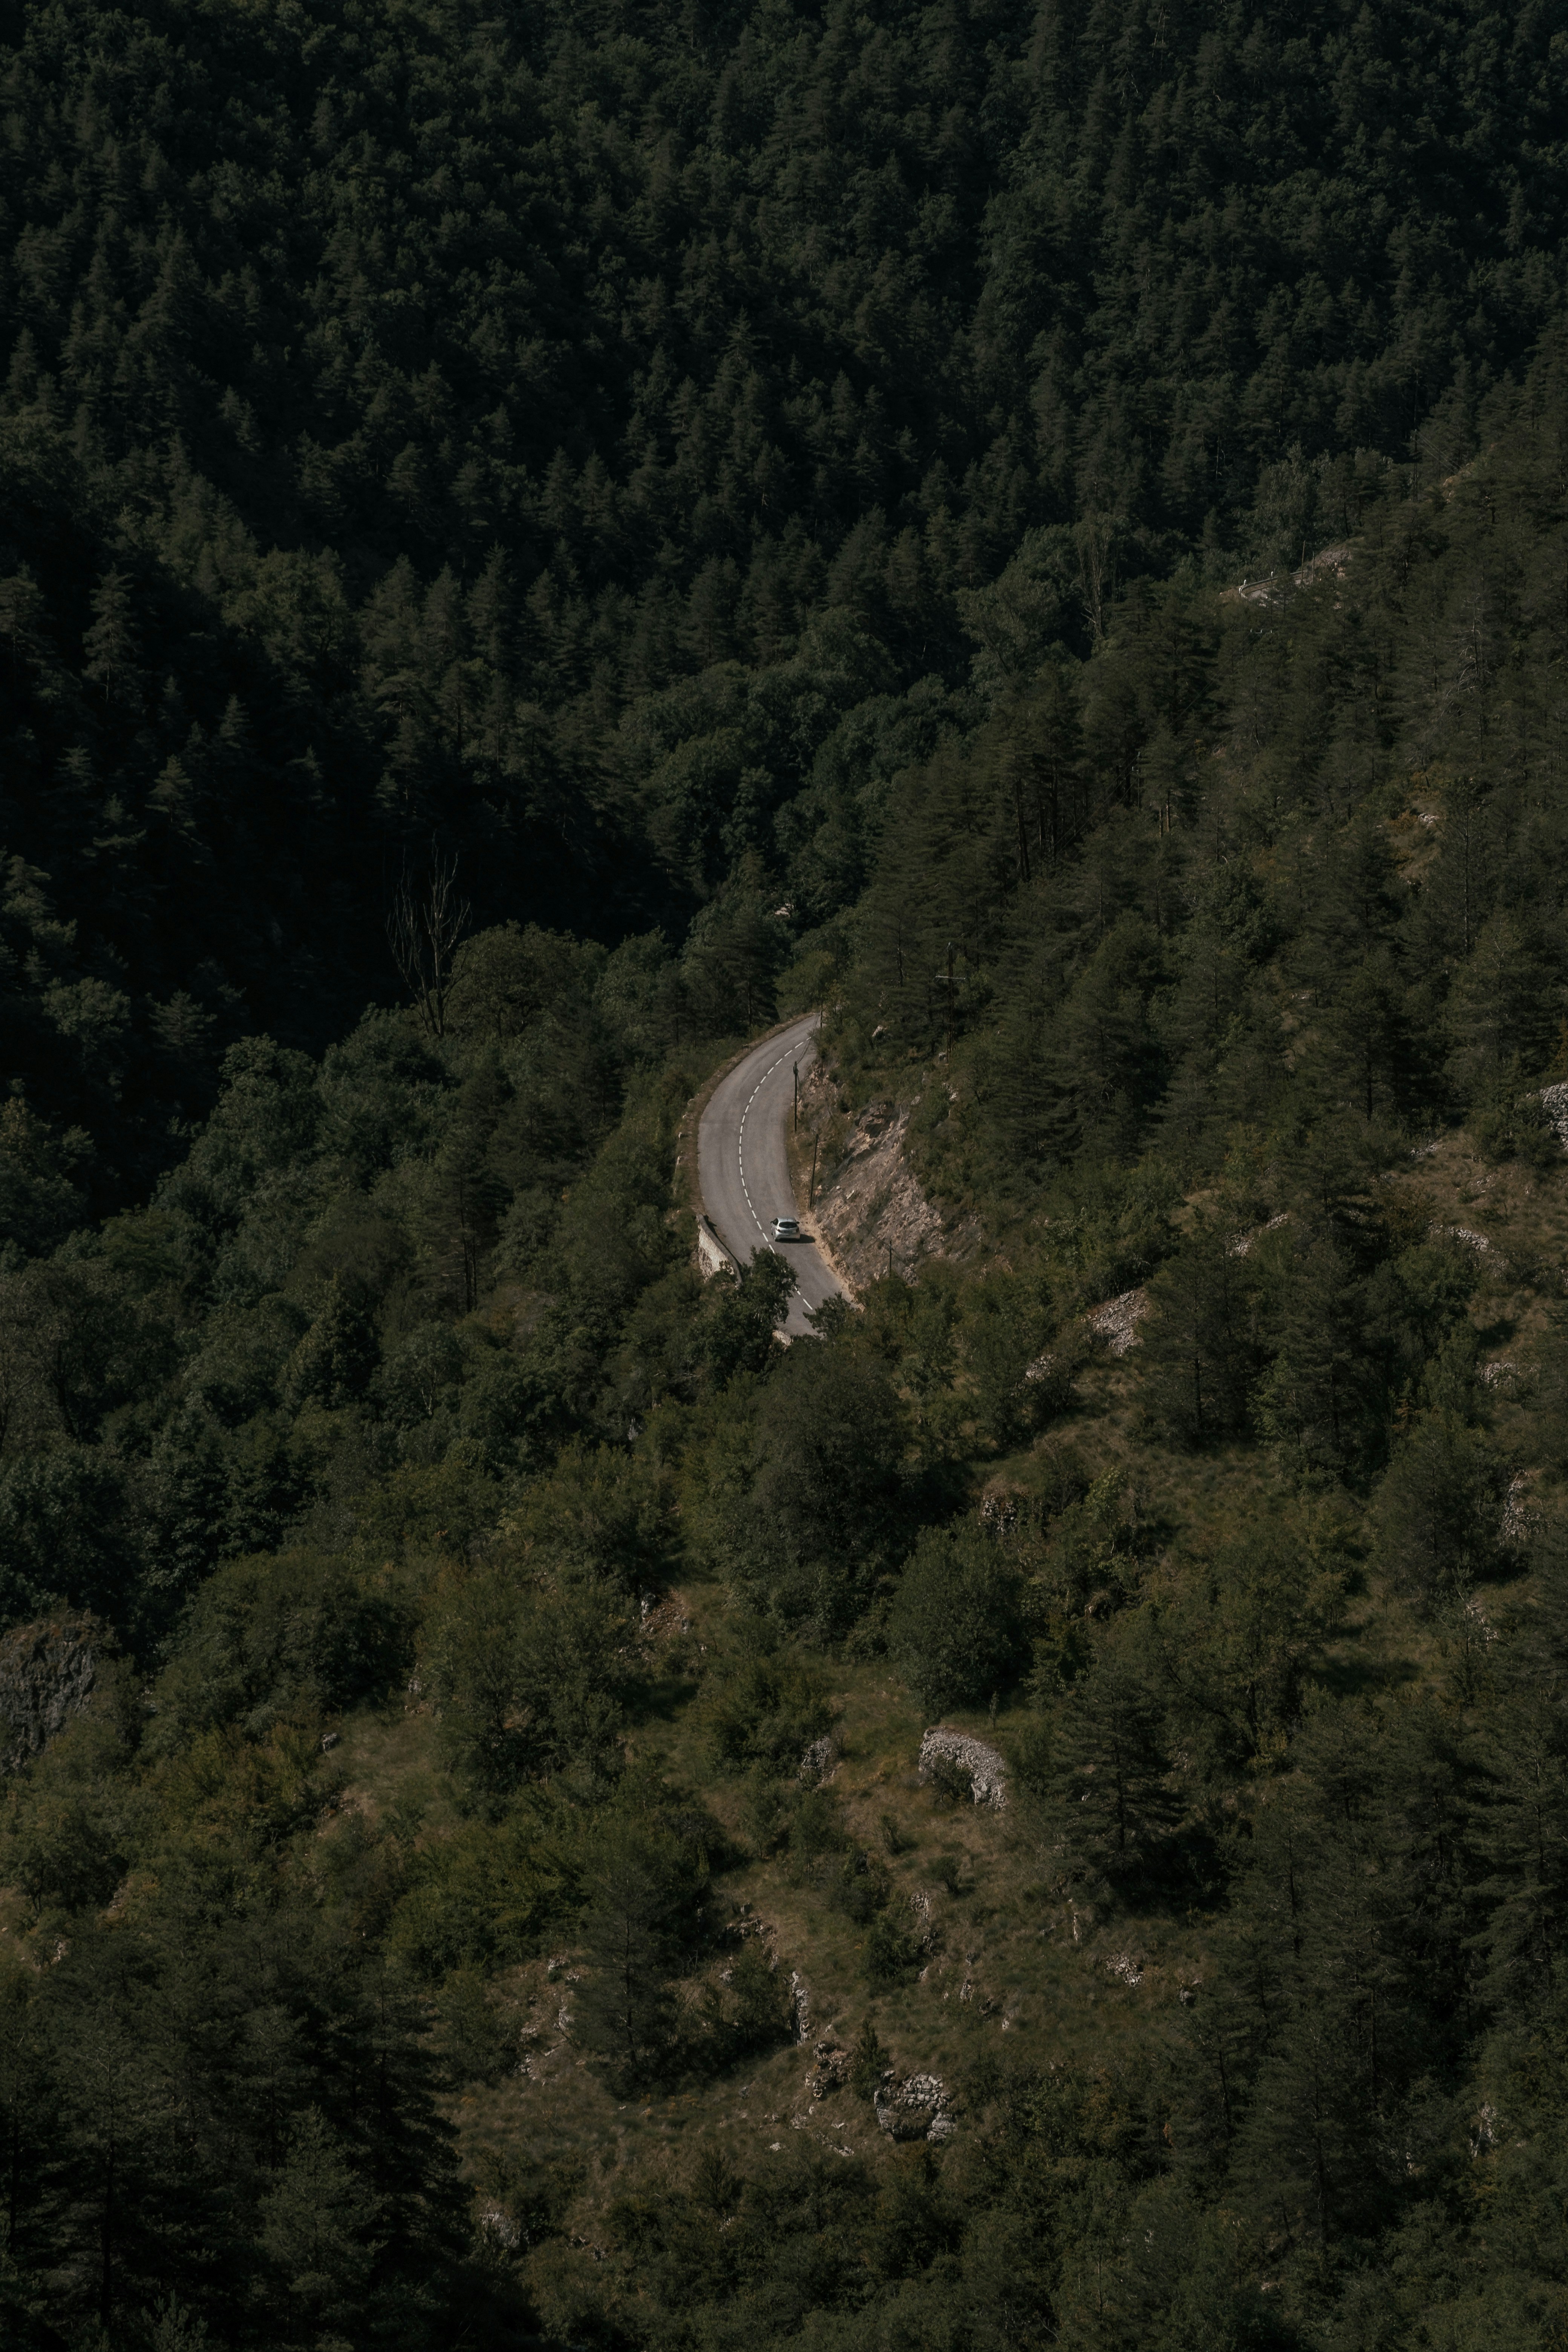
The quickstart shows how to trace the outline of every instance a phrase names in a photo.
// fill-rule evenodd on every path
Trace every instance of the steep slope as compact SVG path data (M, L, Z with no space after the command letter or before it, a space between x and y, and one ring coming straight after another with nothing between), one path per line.
M973 728L1052 647L1099 645L1122 583L1201 561L1259 571L1356 528L1394 466L1445 476L1470 454L1479 398L1517 373L1556 310L1564 161L1552 114L1549 13L1495 40L1487 20L1398 11L1286 27L1271 11L1026 10L1007 6L780 19L765 12L536 8L515 21L340 6L112 11L66 0L0 28L8 131L0 166L0 606L6 1056L48 1128L39 1174L104 1206L137 1197L210 1100L222 1046L260 1030L315 1051L395 984L382 930L400 876L456 852L479 924L531 918L605 938L703 917L722 968L713 1028L745 1025L788 952L758 917L782 901L799 930L839 918L862 888L895 775Z

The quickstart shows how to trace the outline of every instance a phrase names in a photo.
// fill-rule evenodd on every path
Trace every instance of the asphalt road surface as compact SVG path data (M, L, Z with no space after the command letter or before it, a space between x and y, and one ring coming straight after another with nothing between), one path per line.
M805 1311L841 1293L841 1286L811 1240L775 1244L772 1233L773 1219L779 1214L798 1214L804 1234L810 1234L810 1219L793 1196L786 1158L786 1137L794 1102L793 1065L799 1063L803 1075L815 1053L816 1014L805 1017L752 1049L718 1086L701 1118L699 1135L699 1181L704 1206L724 1244L743 1265L760 1249L771 1249L787 1261L796 1279L785 1328L792 1337L808 1331Z

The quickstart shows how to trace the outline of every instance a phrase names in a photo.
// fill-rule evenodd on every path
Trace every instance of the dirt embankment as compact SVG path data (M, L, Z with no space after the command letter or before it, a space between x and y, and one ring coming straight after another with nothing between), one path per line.
M852 1294L891 1269L910 1279L928 1259L967 1255L980 1244L979 1227L970 1219L950 1225L924 1192L906 1156L903 1144L913 1104L880 1098L853 1111L832 1069L816 1060L801 1087L801 1124L791 1139L792 1172L797 1199L806 1210L805 1222L839 1277ZM816 1186L811 1192L815 1145Z

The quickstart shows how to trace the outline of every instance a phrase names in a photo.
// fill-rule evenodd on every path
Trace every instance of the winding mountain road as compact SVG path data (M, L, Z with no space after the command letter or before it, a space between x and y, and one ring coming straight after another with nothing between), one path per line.
M804 1234L810 1223L793 1196L786 1154L786 1138L794 1103L793 1068L797 1062L804 1070L815 1054L816 1014L806 1016L752 1048L720 1083L702 1115L699 1130L699 1181L704 1209L725 1245L743 1265L758 1249L769 1248L786 1260L796 1278L784 1330L793 1338L808 1332L806 1311L842 1293L842 1286L811 1240L782 1244L773 1240L773 1219L781 1214L801 1214Z

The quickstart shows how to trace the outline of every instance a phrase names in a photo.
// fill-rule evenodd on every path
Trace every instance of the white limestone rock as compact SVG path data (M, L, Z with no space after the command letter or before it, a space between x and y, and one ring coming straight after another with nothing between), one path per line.
M953 1765L968 1777L973 1802L997 1811L1006 1807L1006 1766L998 1750L963 1733L940 1726L927 1729L921 1740L919 1762L919 1779L923 1782L931 1781L940 1762Z

